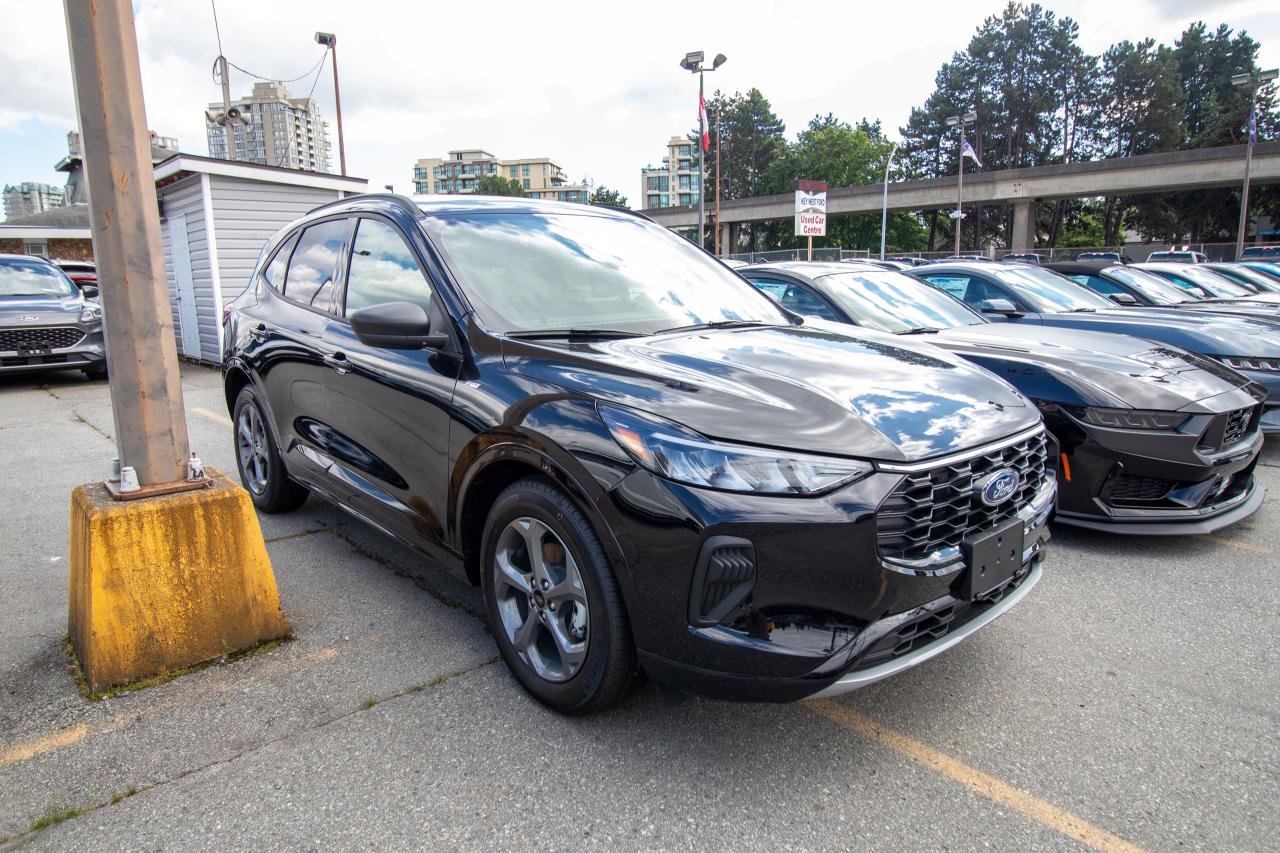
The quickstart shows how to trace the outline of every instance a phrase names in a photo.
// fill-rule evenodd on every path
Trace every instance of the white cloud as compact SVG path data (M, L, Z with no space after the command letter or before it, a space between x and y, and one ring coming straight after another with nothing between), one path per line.
M963 47L983 16L997 13L1004 3L912 2L892 4L815 4L807 7L771 2L725 4L565 2L536 6L497 0L475 8L388 0L218 0L224 52L234 62L259 74L289 78L314 65L322 49L311 39L316 29L337 32L349 170L377 187L390 183L407 192L414 159L442 155L450 148L481 146L503 157L552 156L576 179L586 174L637 201L638 168L662 157L665 139L696 124L696 81L676 64L692 48L727 54L729 63L707 78L708 91L760 88L794 133L815 113L832 112L847 119L878 118L892 131L929 95L938 66ZM154 130L179 137L185 151L205 153L203 108L220 95L209 71L218 50L208 0L136 0L135 7L149 120ZM74 109L61 3L8 0L3 16L8 32L0 51L7 78L0 104L0 134L31 118L73 125ZM1047 5L1078 20L1085 49L1098 52L1114 41L1150 36L1171 42L1190 19L1245 27L1264 44L1262 62L1277 65L1280 22L1266 0L1208 3L1179 0L1173 12L1165 0L1068 0ZM334 122L331 74L327 65L315 91L327 120ZM253 80L233 70L233 95L247 93ZM311 79L290 83L294 95L306 95Z

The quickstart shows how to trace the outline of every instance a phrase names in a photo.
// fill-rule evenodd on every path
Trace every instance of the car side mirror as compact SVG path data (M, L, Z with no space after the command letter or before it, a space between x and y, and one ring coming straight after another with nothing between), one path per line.
M1124 306L1134 306L1139 304L1137 299L1131 294L1120 292L1108 294L1109 299L1119 305Z
M1019 311L1012 301L1001 298L984 300L980 303L979 308L982 313L999 314L1009 316L1022 316L1022 312Z
M418 304L400 301L376 304L350 313L348 319L357 338L367 345L380 348L409 350L427 348L438 349L448 345L448 336L444 334L433 334L430 330L430 320L425 310Z
M99 295L99 291L97 287L93 285L85 285L80 288L82 296L87 299L96 299Z

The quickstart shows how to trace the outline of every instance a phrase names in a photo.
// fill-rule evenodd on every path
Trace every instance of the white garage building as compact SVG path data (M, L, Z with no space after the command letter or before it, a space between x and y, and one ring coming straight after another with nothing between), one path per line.
M320 205L367 190L367 180L180 154L156 164L155 171L167 281L180 355L209 363L220 363L222 351L222 309L247 286L261 249L275 231Z

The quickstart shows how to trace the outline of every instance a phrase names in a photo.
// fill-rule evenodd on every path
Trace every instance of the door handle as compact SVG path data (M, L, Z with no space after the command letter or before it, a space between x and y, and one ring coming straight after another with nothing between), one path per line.
M346 358L345 354L339 351L334 353L323 356L323 362L334 369L339 374L345 374L352 368L352 363Z

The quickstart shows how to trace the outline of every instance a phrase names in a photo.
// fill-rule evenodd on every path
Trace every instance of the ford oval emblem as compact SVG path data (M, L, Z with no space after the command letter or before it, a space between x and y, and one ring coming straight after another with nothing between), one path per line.
M1010 499L1016 492L1021 482L1020 474L1015 470L1006 468L996 471L979 481L974 487L984 504L991 506L997 506Z
M39 320L39 317L34 315L22 315L17 318L21 321L34 322Z

